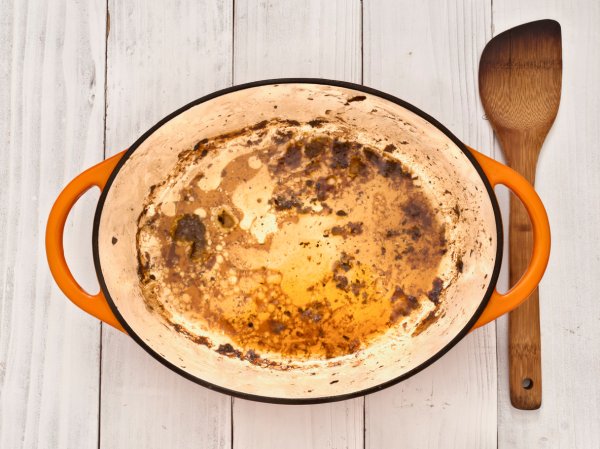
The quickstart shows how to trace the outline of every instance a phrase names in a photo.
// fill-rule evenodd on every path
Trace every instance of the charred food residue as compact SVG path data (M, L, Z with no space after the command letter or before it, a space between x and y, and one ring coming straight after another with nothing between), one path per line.
M167 178L150 191L140 218L137 238L140 282L148 308L159 312L178 331L228 357L237 357L255 364L273 357L302 360L334 357L354 353L391 328L420 332L420 317L431 322L443 298L444 285L437 272L446 251L445 229L438 212L410 172L393 154L404 142L381 142L380 147L364 144L346 125L320 118L304 123L291 120L267 120L222 136L202 140L179 155L179 162ZM210 344L216 334L224 336L224 342ZM356 103L365 99L358 95L346 101ZM211 336L210 340L198 337L202 334Z

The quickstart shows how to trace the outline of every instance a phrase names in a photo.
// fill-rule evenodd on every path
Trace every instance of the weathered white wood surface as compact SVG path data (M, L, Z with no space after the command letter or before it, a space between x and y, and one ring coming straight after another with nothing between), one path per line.
M272 2L252 0L235 2L234 82L238 83L267 78L300 76L339 79L361 83L361 6L359 0ZM363 448L363 398L335 403L310 406L295 406L263 404L237 399L233 401L234 448L244 449L285 448Z
M450 1L334 0L242 0L165 2L134 0L51 0L44 2L0 0L0 448L10 448L341 448L460 448L600 448L600 386L600 304L593 293L600 270L600 243L595 238L600 220L600 155L595 149L600 138L600 61L598 57L600 4L581 1L577 7L561 1L473 0ZM280 406L248 402L213 393L170 372L124 336L79 311L64 298L49 276L43 248L43 233L48 211L61 187L84 168L103 158L103 139L107 156L126 147L164 115L205 93L236 83L279 76L313 76L362 82L404 98L432 114L468 144L499 157L477 96L477 67L480 51L492 34L526 21L550 16L563 24L564 71L561 110L543 150L538 169L537 187L547 207L553 231L553 255L541 289L544 401L540 411L520 412L509 406L505 319L474 332L436 364L404 383L363 399L315 406ZM78 203L67 225L66 250L77 278L92 290L95 284L89 246L92 211L97 194ZM107 9L110 13L110 31L107 35Z
M548 210L553 236L553 248L548 269L540 287L543 387L543 404L538 411L526 412L512 408L509 400L507 362L507 326L504 320L498 325L499 448L528 448L575 449L600 448L600 302L598 298L598 281L600 274L600 241L597 236L600 227L600 153L598 146L600 139L600 28L600 3L536 0L524 2L515 0L493 0L493 21L495 34L524 22L552 17L562 24L563 59L563 88L559 113L542 151L537 169L536 186Z
M106 156L111 155L125 148L162 117L196 98L231 84L232 36L232 3L188 0L175 3L149 2L142 0L111 0L108 4L110 20L107 48L107 69ZM230 397L199 387L161 365L126 336L108 326L103 326L101 357L101 393L100 448L225 448L230 447L231 429L231 401Z
M64 184L85 168L101 160L104 122L104 21L95 19L106 9L102 0L76 4L59 1L40 2L2 1L0 5L0 448L96 448L98 433L99 361L100 326L97 320L84 314L69 302L54 285L47 266L44 248L45 223L52 203ZM81 241L91 242L91 218L95 205L86 201L78 205L67 225L67 256L80 265L74 271L83 284L94 287L94 272L91 260L91 245L77 245Z
M465 142L485 153L491 154L493 139L489 125L484 119L477 88L478 56L492 33L490 4L475 0L465 0L454 2L415 2L410 5L391 0L365 3L364 38L364 82L408 101L435 117ZM496 448L496 390L495 328L493 323L472 333L447 355L420 374L394 387L366 397L366 447L371 449L402 448L412 449L449 447L464 448Z
M278 77L315 77L344 80L361 83L361 0L297 0L293 2L266 0L242 0L235 2L234 84L257 80Z

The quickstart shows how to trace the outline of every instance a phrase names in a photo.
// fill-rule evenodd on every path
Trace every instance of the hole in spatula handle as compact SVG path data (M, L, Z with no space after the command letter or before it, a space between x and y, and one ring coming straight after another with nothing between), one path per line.
M530 390L533 386L533 382L531 378L524 378L521 383L522 387L527 390Z

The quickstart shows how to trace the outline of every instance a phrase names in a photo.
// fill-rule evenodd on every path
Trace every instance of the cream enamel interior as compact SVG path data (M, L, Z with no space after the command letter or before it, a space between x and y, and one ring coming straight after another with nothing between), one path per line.
M153 132L136 150L120 169L109 190L101 213L98 235L98 250L102 273L109 293L120 313L137 335L160 356L193 376L221 387L242 393L282 399L310 399L349 394L379 385L404 374L425 362L440 351L462 330L478 308L489 285L496 258L496 222L492 204L484 184L473 165L456 144L435 126L403 107L377 96L337 86L294 83L253 87L232 92L187 109ZM137 220L149 188L163 179L177 161L177 155L203 138L212 137L272 118L291 119L303 122L325 116L326 110L352 124L365 139L385 139L398 145L393 155L422 180L422 187L439 208L447 211L447 235L450 250L442 263L451 265L460 257L463 262L463 271L441 270L454 276L444 280L443 315L423 332L411 337L392 330L359 352L338 358L291 363L288 369L260 367L239 359L221 355L205 346L196 344L168 327L145 307L137 277L136 240ZM456 206L460 208L460 218L449 212ZM224 336L210 335L211 340L218 343ZM363 101L347 101L355 96L366 96Z

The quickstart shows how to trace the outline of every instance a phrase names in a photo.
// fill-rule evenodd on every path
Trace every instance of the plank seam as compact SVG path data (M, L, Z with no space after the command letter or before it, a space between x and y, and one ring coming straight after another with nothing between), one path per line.
M364 4L363 0L360 0L360 83L364 85ZM363 421L362 430L362 448L367 449L366 440L367 431L366 426L367 426L366 419L366 398L367 397L363 396L362 401L362 417Z
M360 83L364 85L364 7L363 0L360 0L360 36L361 41L360 48L361 67L360 76Z
M235 83L235 4L236 4L235 0L232 0L232 25L231 58L231 84L234 85Z
M494 322L494 334L496 353L496 393L497 399L496 406L497 410L496 417L496 448L500 448L499 435L500 404L500 390L499 386L500 376L497 374L500 368L500 364L498 346L498 327ZM490 0L490 35L492 39L495 33L494 26L494 0ZM494 131L492 134L492 147L491 149L493 157L497 158L496 145L496 137Z
M236 11L235 9L236 1L232 0L232 21L231 44L231 85L235 85L235 29L236 23L235 19ZM234 449L234 398L232 395L230 398L230 449Z
M109 0L106 0L105 5L105 9L106 13L105 18L105 34L104 69L104 103L103 126L103 159L106 159L106 134L107 112L107 95L108 85L107 81L108 73L108 40L110 29L110 21ZM100 321L99 332L99 361L98 390L98 427L97 448L101 449L101 433L102 403L102 386L103 350L103 325Z

